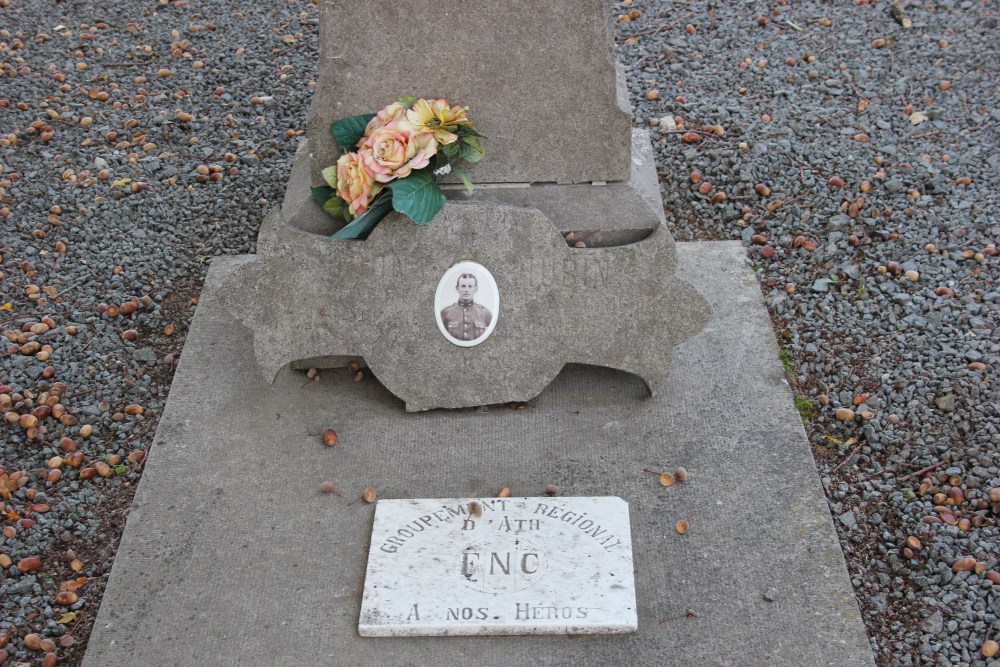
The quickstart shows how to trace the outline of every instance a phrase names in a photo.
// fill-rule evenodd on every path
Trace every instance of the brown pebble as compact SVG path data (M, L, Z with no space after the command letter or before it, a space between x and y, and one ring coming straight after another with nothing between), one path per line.
M972 571L976 564L976 558L966 556L955 562L952 569L957 572L964 571Z
M331 481L325 481L320 484L320 492L329 494L335 492L335 488Z
M36 556L31 556L19 560L17 566L21 572L30 572L38 569L41 567L42 563L41 559Z
M684 519L679 519L675 525L675 528L678 533L683 535L687 533L689 529L689 522Z
M55 595L55 603L61 606L69 606L73 604L77 601L78 597L76 593L69 591L61 591Z
M987 658L991 658L1000 653L1000 644L993 640L987 640L982 644L981 651L982 655Z
M329 446L333 446L337 444L337 434L335 430L327 428L323 433L323 441L324 445Z
M855 419L855 415L854 411L850 409L845 407L841 407L836 410L835 415L836 419L847 422Z

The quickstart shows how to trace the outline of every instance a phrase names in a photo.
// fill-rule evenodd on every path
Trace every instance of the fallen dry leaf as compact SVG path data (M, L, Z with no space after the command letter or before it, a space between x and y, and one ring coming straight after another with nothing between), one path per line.
M76 579L65 582L60 585L60 590L70 592L74 592L87 582L87 577L79 577Z

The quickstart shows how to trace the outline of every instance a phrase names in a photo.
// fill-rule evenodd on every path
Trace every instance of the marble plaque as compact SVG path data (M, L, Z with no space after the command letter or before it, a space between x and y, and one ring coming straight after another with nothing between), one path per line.
M366 637L480 635L628 633L637 630L637 621L628 504L619 497L537 497L529 498L379 500L376 509L358 633Z

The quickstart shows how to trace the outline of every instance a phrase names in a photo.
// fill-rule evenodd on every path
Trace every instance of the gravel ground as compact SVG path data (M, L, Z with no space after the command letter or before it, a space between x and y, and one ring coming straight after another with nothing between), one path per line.
M993 374L1000 358L995 285L1000 109L997 32L1000 12L989 0L906 2L894 17L889 0L851 3L816 0L709 2L637 0L615 3L616 31L638 125L651 127L671 229L679 240L742 239L758 271L879 665L987 665L983 642L1000 639L1000 488L1000 403ZM0 525L0 664L41 664L48 651L64 666L79 663L184 338L210 257L253 251L258 224L282 192L316 78L316 6L300 0L251 4L217 0L139 0L114 6L82 1L0 0L0 325L7 339L0 361Z

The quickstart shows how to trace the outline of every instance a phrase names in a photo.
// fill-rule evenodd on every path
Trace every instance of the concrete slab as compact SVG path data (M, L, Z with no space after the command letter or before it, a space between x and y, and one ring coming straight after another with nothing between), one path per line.
M648 399L642 381L623 372L570 366L529 407L411 413L375 380L355 384L347 373L326 372L321 382L303 386L303 375L285 368L270 387L251 361L250 334L228 318L215 296L222 279L246 258L218 259L209 274L83 662L87 666L382 664L386 665L622 665L874 665L827 506L781 366L760 291L737 242L678 244L679 271L712 303L714 317L699 335L676 348L671 379L663 393ZM492 496L505 484L518 496L541 494L548 483L567 496L618 495L630 503L639 630L631 635L558 637L360 638L357 629L374 507L347 501L371 484L383 498ZM690 473L689 481L666 488L642 469L671 470L682 464ZM335 448L323 447L319 434L331 426L341 435ZM328 478L346 497L319 494L318 485ZM684 536L673 528L682 517L691 524Z

